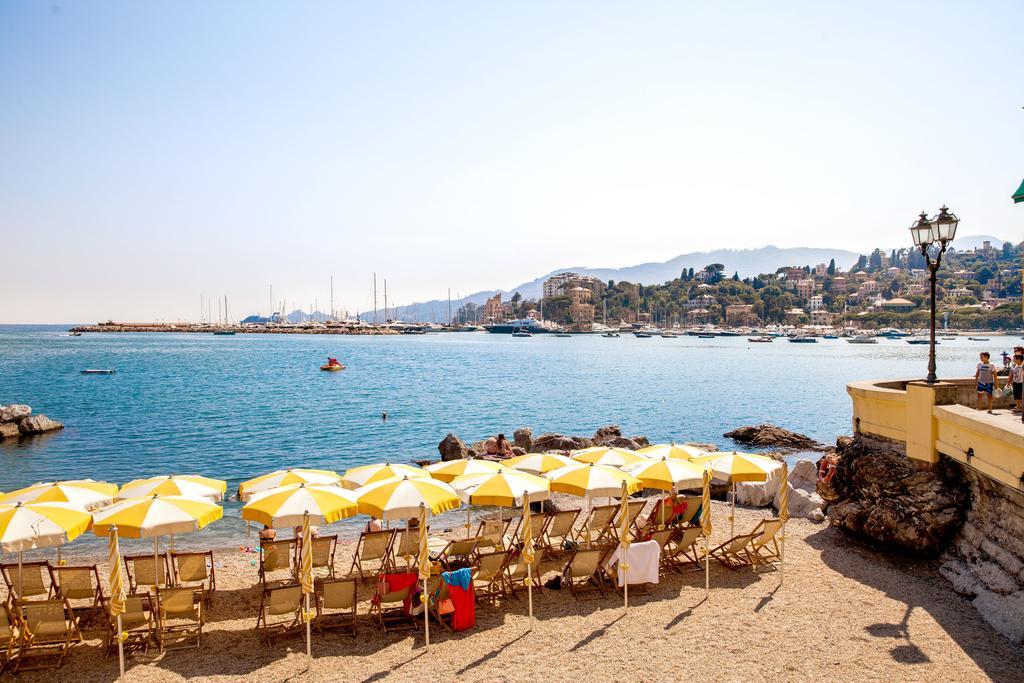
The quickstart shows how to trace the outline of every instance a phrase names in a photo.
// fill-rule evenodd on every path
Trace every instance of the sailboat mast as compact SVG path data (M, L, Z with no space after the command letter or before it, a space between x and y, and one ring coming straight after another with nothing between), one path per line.
M387 323L388 319L388 304L387 285L387 281L385 277L383 281L384 297L384 322Z
M447 291L448 297L447 324L451 324L452 320L451 313L451 294L450 287Z
M330 319L333 323L335 317L334 298L333 277L332 273L330 280L331 289L330 290Z
M377 322L377 295L376 273L373 274L373 300L374 302L373 309L374 324L378 323Z

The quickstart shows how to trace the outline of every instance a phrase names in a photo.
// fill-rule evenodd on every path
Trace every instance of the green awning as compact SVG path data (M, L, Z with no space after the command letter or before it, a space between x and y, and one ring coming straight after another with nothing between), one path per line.
M1011 196L1015 203L1020 203L1024 202L1024 180L1021 184L1017 191Z

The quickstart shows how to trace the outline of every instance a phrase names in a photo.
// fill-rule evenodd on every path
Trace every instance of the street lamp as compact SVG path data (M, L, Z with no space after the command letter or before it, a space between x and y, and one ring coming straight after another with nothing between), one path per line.
M919 248L926 261L929 272L930 288L930 339L927 383L932 384L937 383L935 352L936 316L936 293L937 271L940 266L942 257L946 251L949 243L954 240L959 219L943 205L936 216L930 221L923 210L917 221L910 228L914 244Z

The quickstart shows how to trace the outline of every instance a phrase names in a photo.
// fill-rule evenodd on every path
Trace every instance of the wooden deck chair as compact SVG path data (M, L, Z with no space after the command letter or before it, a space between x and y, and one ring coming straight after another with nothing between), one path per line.
M702 536L702 531L699 526L674 529L676 534L663 549L662 561L664 566L681 571L683 567L701 568L701 564L703 557L703 550L697 546Z
M532 572L533 587L538 594L543 595L543 586L540 580L541 574L540 568L544 558L545 548L535 548L533 564L528 566L522 559L521 554L515 553L506 566L506 581L513 598L517 598L516 593L516 587L527 590L526 580Z
M294 568L293 564L294 548L294 541L290 539L282 540L260 540L260 554L258 575L261 583L266 584L269 580L278 582L289 583L294 579ZM287 576L273 579L267 579L271 573L287 571Z
M421 531L419 527L413 528L403 529L399 532L397 548L394 552L394 560L396 563L399 558L404 559L406 569L414 569L418 567L419 540Z
M745 567L753 566L756 562L752 547L753 541L761 534L755 533L736 535L709 552L710 556L728 568L735 570Z
M69 604L63 599L52 600L23 602L21 606L24 616L22 623L22 646L13 671L20 671L27 661L35 662L28 669L49 668L60 667L74 640L82 641L82 637ZM56 662L47 662L48 658L56 658Z
M439 557L439 561L444 568L453 568L452 565L469 566L475 563L475 559L477 555L477 550L480 540L479 538L451 540L442 551Z
M319 536L312 539L312 568L315 576L317 569L326 569L326 573L325 578L335 579L335 557L338 540L337 534L326 536Z
M541 544L541 540L545 534L550 517L544 513L531 513L531 531L533 538L535 547ZM509 539L511 544L516 544L521 542L523 520L522 516L516 518L517 522L514 532Z
M374 532L362 532L358 542L349 574L357 570L361 580L366 580L366 572L370 570L363 564L375 561L379 562L380 566L376 568L377 572L383 573L394 566L393 551L394 542L397 535L397 529Z
M127 595L125 601L125 610L121 615L121 633L125 634L124 639L124 649L126 656L140 650L145 653L156 636L156 630L151 598L147 595ZM110 600L104 600L104 609L108 628L105 644L105 658L118 652L118 643L117 617L110 613Z
M570 556L562 571L562 586L568 585L573 596L578 600L590 593L599 593L598 597L606 597L602 573L602 561L607 553L607 549L599 548L587 549L579 548Z
M671 508L666 505L666 498L658 498L655 503L650 514L646 517L642 523L637 522L636 531L634 535L639 542L646 539L654 532L664 528L674 528L677 526L675 518L671 515ZM661 517L664 510L664 519Z
M171 551L171 561L175 586L182 587L192 587L200 590L205 601L211 602L216 587L215 564L212 551L189 552Z
M638 520L647 503L646 499L631 500L627 503L628 523L628 527L634 535L638 533L640 529ZM621 521L617 518L612 522L617 527L621 525Z
M476 536L479 540L478 549L486 549L498 551L505 549L505 536L512 521L510 517L508 520L494 519L489 519L481 520L477 529Z
M50 567L51 584L55 587L57 597L65 599L76 612L83 613L83 617L91 618L97 614L102 613L104 596L101 584L99 571L96 564L84 566L64 566Z
M9 668L16 667L18 657L20 653L20 645L22 638L22 632L21 621L11 609L8 603L4 602L0 606L0 675Z
M493 604L506 595L506 568L511 558L512 551L498 551L478 555L478 563L472 572L472 580L476 603L487 602Z
M196 648L201 647L202 632L205 619L202 596L192 587L162 588L156 587L157 615L157 635L161 652L170 649L177 649L187 646L188 642L194 639Z
M22 563L19 571L19 563L6 563L0 564L0 569L10 597L15 600L21 601L34 600L48 600L56 597L55 589L51 581L50 566L49 561L33 561Z
M369 614L376 619L384 632L399 630L409 630L417 628L416 620L412 615L406 613L404 602L409 599L416 585L414 581L404 588L396 590L388 590L385 581L378 581L376 593L370 604Z
M261 597L261 601L256 625L256 629L261 639L268 644L277 636L283 635L301 626L302 622L303 595L300 583L274 587L265 587Z
M702 496L686 496L683 499L686 504L686 508L675 524L681 526L699 525L699 518L697 514L700 510L702 503Z
M561 510L550 515L543 535L538 545L549 553L553 555L566 551L564 547L566 541L572 540L574 532L574 526L581 512L580 507L568 510Z
M619 509L617 504L592 507L583 526L577 530L575 540L582 545L587 545L589 529L589 540L592 544L617 543L616 531L611 524Z
M319 634L326 629L336 629L353 637L357 636L357 606L358 602L357 579L353 578L323 580L320 584L316 602L316 617L314 624Z
M652 532L649 539L658 543L660 552L660 568L670 571L674 571L674 567L668 560L668 548L671 541L679 532L675 529L667 528Z
M782 521L778 518L763 520L757 525L751 533L757 533L758 535L751 545L750 552L755 560L760 564L767 566L774 566L774 563L781 561L781 556L777 536L782 527Z
M135 593L142 589L144 593L151 588L164 587L170 587L169 580L171 576L166 555L161 553L157 561L153 554L124 555L124 560L130 593Z

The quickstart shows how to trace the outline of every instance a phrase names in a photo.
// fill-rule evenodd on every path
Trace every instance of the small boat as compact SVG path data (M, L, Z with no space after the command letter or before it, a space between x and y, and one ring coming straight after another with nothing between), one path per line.
M236 334L234 330L217 330L212 333L216 336L233 336Z
M817 338L813 337L801 336L794 336L796 337L791 337L787 340L792 343L817 343Z
M531 332L525 329L519 328L512 333L511 337L532 337L533 335Z
M986 337L968 337L968 340L973 341L982 341L986 342L990 341L990 339Z
M859 335L848 339L847 338L847 342L851 344L877 344L877 338L866 335Z
M334 365L328 364L320 366L320 370L323 371L333 372L340 371L346 369L346 366L340 364Z
M573 336L569 333L565 332L561 332L554 335L557 337L563 338Z
M749 337L746 341L753 343L773 343L773 338L765 336L761 336L759 337Z
M633 333L636 338L652 338L652 335L650 333L641 331L638 331Z
M698 333L697 338L702 339L714 339L716 335L712 334L699 334Z
M601 335L601 336L605 338L618 338L621 336L617 333L613 332L607 332Z
M83 333L76 331L69 333L68 336L73 337L81 337Z
M925 338L912 338L904 340L909 344L916 345L925 345L929 344L929 339ZM938 344L938 342L935 343Z
M401 334L410 335L425 335L426 331L420 327L406 327L401 330Z
M85 369L81 370L81 374L94 374L111 375L116 373L116 369Z
M660 335L663 338L673 339L677 338L677 334L669 332L665 332Z
M826 334L822 336L823 339L827 339L834 340L840 338L836 335L832 334Z

